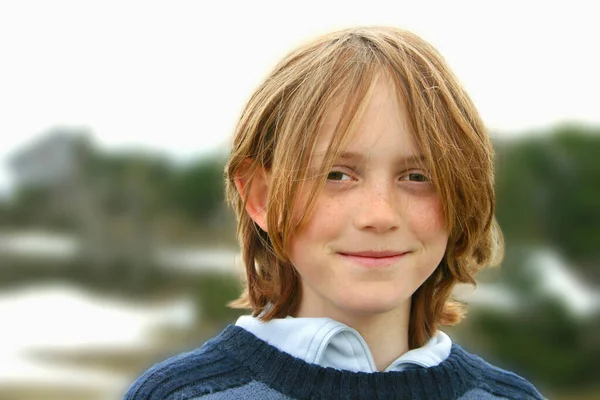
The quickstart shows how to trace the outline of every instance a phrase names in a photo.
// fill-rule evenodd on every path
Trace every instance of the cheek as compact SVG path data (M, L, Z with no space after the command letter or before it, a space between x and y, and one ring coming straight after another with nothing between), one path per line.
M307 184L300 184L296 193L292 212L292 219L294 224L297 224L305 215L307 210L312 189L311 185Z
M341 204L339 199L331 198L324 193L318 191L314 194L315 198L310 215L307 215L310 197L312 193L312 185L308 183L299 186L292 214L293 221L296 225L300 220L304 218L304 222L302 232L309 230L319 230L323 226L327 226L340 219L340 208Z
M331 244L343 236L344 230L344 221L348 220L344 216L344 209L340 206L339 202L334 201L330 201L325 197L320 197L316 202L310 216L302 227L294 236L290 243L290 258L298 270L303 274L314 265L320 265L319 257L329 253ZM294 210L295 218L300 218L306 207L299 207Z
M311 213L298 235L307 238L312 238L315 240L323 240L334 235L338 232L342 221L344 221L343 215L343 211L339 204L335 204L335 202L327 201L321 198L317 200ZM298 217L307 209L303 207L299 208Z
M432 237L437 237L448 238L446 226L445 216L442 209L440 200L438 196L430 196L432 197L421 198L415 201L410 204L408 213L409 217L409 222L411 229L417 236L425 238Z
M442 260L446 252L449 235L446 228L445 216L442 210L441 203L438 198L435 196L430 199L420 201L419 204L414 206L410 212L410 230L422 247L423 253L421 268L419 268L419 273L421 281L425 281L437 267Z

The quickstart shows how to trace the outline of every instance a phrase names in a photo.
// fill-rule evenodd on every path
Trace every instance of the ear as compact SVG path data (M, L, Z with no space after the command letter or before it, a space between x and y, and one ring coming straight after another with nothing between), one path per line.
M245 210L252 219L263 231L268 232L267 217L267 206L269 187L268 173L263 166L258 166L252 174L247 174L243 166L241 173L235 176L234 181L236 188L242 199L246 199Z

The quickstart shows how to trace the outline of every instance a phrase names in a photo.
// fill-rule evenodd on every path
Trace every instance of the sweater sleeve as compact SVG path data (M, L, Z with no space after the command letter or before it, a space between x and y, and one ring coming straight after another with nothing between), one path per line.
M224 391L231 388L243 386L249 382L249 376L238 363L230 358L209 341L203 347L190 352L178 355L153 366L138 378L130 387L122 400L189 400Z

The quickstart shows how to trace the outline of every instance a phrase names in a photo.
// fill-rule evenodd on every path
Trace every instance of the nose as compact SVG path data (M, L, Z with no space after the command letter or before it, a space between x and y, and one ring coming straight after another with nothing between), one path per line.
M399 212L400 208L398 194L391 185L385 184L381 184L376 186L365 187L361 194L361 201L358 202L358 208L355 219L355 224L357 229L371 231L381 233L398 229L400 223L401 217Z

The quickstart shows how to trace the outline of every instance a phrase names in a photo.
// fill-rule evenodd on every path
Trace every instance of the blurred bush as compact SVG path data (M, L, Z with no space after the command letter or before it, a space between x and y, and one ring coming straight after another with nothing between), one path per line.
M240 280L236 276L221 274L208 274L199 279L197 287L195 291L198 308L201 320L204 322L220 326L226 325L234 322L241 315L248 314L248 310L233 309L227 306L227 304L238 298L241 292L241 287Z
M596 366L600 353L600 316L598 312L583 316L574 315L564 302L540 289L540 271L531 269L530 256L541 248L549 248L569 261L570 273L596 288L600 283L600 162L600 129L573 125L562 125L547 132L524 135L522 139L510 141L497 140L497 218L505 236L506 254L501 270L491 272L499 283L511 289L518 302L518 309L478 308L472 310L464 326L459 326L457 330L471 345L473 350L500 365L524 375L549 394L566 394L566 398L575 398L578 393L595 399L600 391L600 370Z
M508 142L500 140L496 141L497 153L497 218L504 233L509 251L513 245L544 245L554 248L575 264L578 271L596 284L600 284L600 173L600 129L573 125L564 125L544 134L524 135L523 139Z

